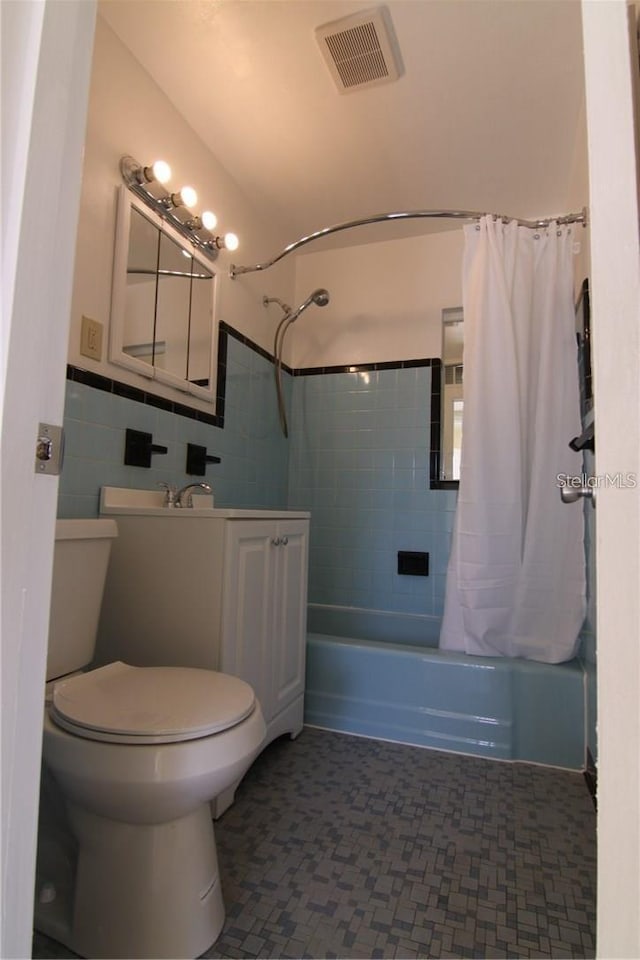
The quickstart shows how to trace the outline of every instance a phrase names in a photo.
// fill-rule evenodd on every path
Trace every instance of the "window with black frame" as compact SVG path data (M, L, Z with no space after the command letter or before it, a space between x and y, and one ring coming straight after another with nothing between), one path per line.
M430 449L430 488L435 489L457 489L459 484L464 401L463 394L463 359L464 319L462 307L442 309L442 344L441 357L432 361L431 424Z
M442 360L433 367L433 379L431 417L431 488L457 488L460 477L460 460L464 409L463 376L464 316L461 307L443 309L442 314ZM593 391L592 378L589 281L585 277L575 306L581 409L583 418L593 408Z

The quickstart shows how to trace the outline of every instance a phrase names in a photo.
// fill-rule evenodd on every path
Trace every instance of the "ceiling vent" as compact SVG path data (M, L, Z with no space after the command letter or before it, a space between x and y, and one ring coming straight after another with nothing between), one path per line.
M317 28L315 32L323 56L340 92L343 93L396 80L400 77L400 61L388 11L382 7L336 20Z

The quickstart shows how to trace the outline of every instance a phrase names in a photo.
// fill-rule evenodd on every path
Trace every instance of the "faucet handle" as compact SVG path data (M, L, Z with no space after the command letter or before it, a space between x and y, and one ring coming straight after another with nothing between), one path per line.
M176 496L177 491L175 485L164 481L158 481L156 485L165 491L165 495L164 506L171 507L175 506L177 501Z

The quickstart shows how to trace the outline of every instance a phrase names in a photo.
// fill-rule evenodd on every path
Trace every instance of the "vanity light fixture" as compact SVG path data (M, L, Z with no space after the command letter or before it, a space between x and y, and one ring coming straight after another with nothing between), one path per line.
M212 211L205 211L199 216L192 211L197 202L197 193L193 187L185 186L176 192L171 192L164 187L171 177L171 170L168 164L162 160L156 161L150 166L144 166L130 156L122 156L120 163L120 170L126 186L141 199L160 217L171 224L177 231L211 259L215 260L220 249L237 250L239 243L237 235L229 232L220 237L213 234L218 219Z

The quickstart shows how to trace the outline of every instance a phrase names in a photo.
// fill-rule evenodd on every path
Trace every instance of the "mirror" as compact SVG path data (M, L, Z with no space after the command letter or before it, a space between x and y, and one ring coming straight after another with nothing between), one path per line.
M441 394L442 398L441 421L442 426L441 447L441 480L458 481L460 477L460 460L462 437L463 413L463 360L464 320L462 308L449 308L442 311L443 335L442 360L442 381Z
M177 389L211 401L215 398L214 372L217 335L214 307L216 280L210 265L204 256L180 239L175 231L122 186L119 200L112 298L110 337L110 361Z

